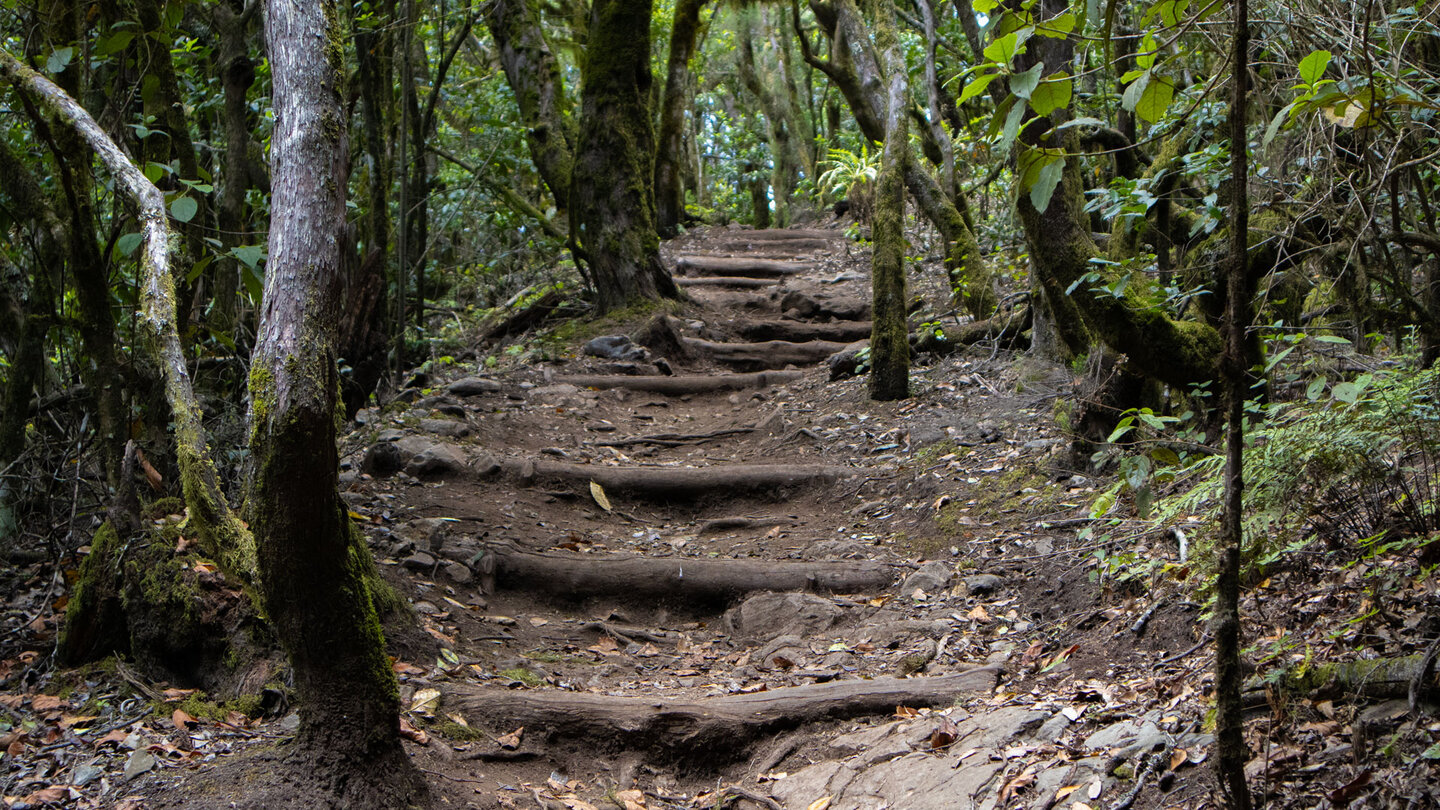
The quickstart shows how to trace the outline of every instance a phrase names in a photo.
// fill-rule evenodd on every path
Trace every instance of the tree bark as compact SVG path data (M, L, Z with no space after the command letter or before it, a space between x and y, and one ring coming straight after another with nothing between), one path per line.
M496 0L480 6L498 50L500 62L518 106L532 160L555 201L558 221L566 222L568 218L576 137L559 65L544 37L534 0Z
M679 290L661 263L655 223L652 182L654 144L649 109L651 86L649 34L652 6L651 0L597 0L593 5L583 67L582 118L571 185L571 235L582 247L596 288L598 309L601 313L648 299L680 298Z
M871 371L868 380L869 395L874 399L884 401L909 398L909 352L906 301L904 214L904 174L909 155L907 106L908 102L907 73L896 30L894 0L882 0L876 13L876 43L888 77L887 88L886 129L872 230L872 292L873 324L870 342Z
M689 62L695 51L700 12L705 0L679 0L675 7L656 149L656 160L654 184L657 228L661 237L668 238L676 235L684 209L684 200L681 182L681 162L683 158L683 139L689 79Z
M246 192L251 186L248 168L251 124L246 94L255 81L255 68L248 52L246 31L259 5L258 0L249 0L250 4L242 9L227 0L215 4L213 13L220 42L217 58L224 94L223 118L225 135L225 151L220 175L222 182L216 211L220 242L227 250L242 245L246 236L244 214ZM211 276L214 288L210 322L211 329L228 334L236 326L241 267L237 259L222 256L215 263Z
M1215 642L1217 777L1228 806L1234 810L1249 810L1251 802L1244 768L1249 754L1243 736L1241 633L1239 606L1243 532L1243 455L1244 405L1249 390L1246 331L1251 320L1251 299L1248 266L1248 141L1246 124L1249 60L1248 0L1235 0L1232 60L1232 96L1230 104L1231 193L1230 206L1230 250L1225 282L1226 291L1225 350L1222 360L1226 396L1227 436L1222 531L1218 552L1214 622Z
M251 375L250 449L255 464L249 503L267 612L291 660L302 720L294 762L346 807L404 807L421 785L400 746L397 690L367 583L373 564L338 495L336 429L338 377L334 343L339 314L339 235L344 222L346 123L341 106L342 58L338 14L333 0L317 3L268 2L265 25L276 115L272 157L274 178L267 281Z

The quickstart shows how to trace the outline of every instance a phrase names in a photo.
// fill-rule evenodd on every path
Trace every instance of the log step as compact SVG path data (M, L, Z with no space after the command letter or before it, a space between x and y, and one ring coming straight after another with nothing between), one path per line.
M842 680L688 701L648 697L626 697L554 690L518 690L495 687L446 686L446 705L458 708L473 723L500 731L523 725L534 739L596 739L634 748L705 757L713 765L716 759L727 761L752 754L750 743L759 737L810 722L892 713L898 707L937 707L951 705L960 696L994 689L1001 668L988 665L948 675L905 679Z
M764 371L756 373L715 375L673 376L576 375L557 377L555 381L582 387L602 389L618 388L655 393L671 396L762 388L789 383L803 378L805 372L793 370L789 371Z
M759 464L725 464L705 467L619 466L568 463L538 459L508 459L504 461L488 459L477 465L483 474L501 472L528 484L540 481L549 481L579 488L594 482L610 493L621 493L650 500L669 501L693 500L717 494L739 491L765 494L774 497L783 495L784 491L820 484L832 483L853 471L848 468L819 465Z
M685 346L692 351L705 355L719 362L739 368L756 369L780 369L790 365L798 366L816 364L845 348L849 344L836 341L815 340L799 343L778 340L750 343L722 343L687 337L682 339Z
M761 278L734 276L709 276L705 277L676 277L674 280L679 287L724 287L742 289L756 289L777 285L780 280L776 278Z
M828 242L844 241L844 231L824 229L765 229L763 230L733 230L713 235L717 241L785 242L797 240L816 239L824 240Z
M815 269L816 265L812 262L806 262L744 258L734 258L692 255L682 255L675 258L676 271L682 275L705 276L750 277L773 278L797 274Z
M736 330L740 336L752 341L780 340L790 342L831 341L849 343L871 337L872 325L870 321L844 321L832 323L816 323L788 320L767 320L761 321L742 322L736 325Z
M495 555L495 583L498 588L548 594L576 600L594 597L652 600L663 599L690 605L723 605L752 592L775 592L874 593L891 587L900 570L894 566L868 561L776 561L765 559L719 559L688 557L650 557L641 555L556 553L525 551L506 543L488 546L486 553Z

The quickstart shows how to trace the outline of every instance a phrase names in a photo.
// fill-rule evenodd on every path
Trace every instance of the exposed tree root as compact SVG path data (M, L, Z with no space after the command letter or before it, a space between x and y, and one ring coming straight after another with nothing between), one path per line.
M1000 671L998 667L981 667L952 675L907 679L844 680L691 701L668 701L651 697L620 697L586 693L455 686L447 692L447 709L458 708L473 723L509 728L519 726L557 740L608 740L619 746L661 751L680 756L701 756L712 762L743 757L751 753L750 743L760 737L810 722L893 712L897 706L930 707L949 705L960 695L993 689Z
M818 465L786 465L729 464L706 467L616 467L593 464L576 464L538 459L509 459L502 462L486 458L478 466L482 474L502 472L526 483L547 482L579 486L597 483L609 493L622 493L647 499L664 501L693 500L716 494L728 495L737 491L766 494L782 498L784 492L816 484L832 483L851 471L847 468Z
M871 321L843 321L831 323L816 323L788 320L766 320L735 323L735 329L740 336L752 341L780 340L789 342L828 341L847 343L868 338L872 330Z
M1367 698L1404 698L1409 695L1412 683L1422 672L1426 655L1419 654L1398 658L1362 660L1297 667L1283 673L1278 680L1256 678L1245 684L1246 705L1258 705L1266 701L1267 689L1277 689L1314 699L1334 699L1350 696L1361 696ZM1440 677L1433 671L1424 674L1417 691L1420 695L1440 694Z
M796 241L817 240L825 242L827 246L833 247L837 241L843 241L844 233L838 230L816 229L765 229L761 230L737 230L716 234L718 242L767 243L783 242L788 244Z
M773 286L779 283L780 279L776 278L760 278L736 276L710 276L693 278L683 277L678 277L674 280L679 287L725 287L741 289L755 289Z
M555 381L582 387L603 389L618 388L675 396L768 387L796 381L804 377L803 371L780 371L772 370L755 373L695 376L659 376L579 375L557 377Z
M776 340L752 343L720 343L694 338L684 338L684 343L690 351L707 356L719 362L739 368L758 369L780 369L790 365L811 365L823 361L833 354L847 347L848 343L818 340L798 343Z
M816 265L810 262L759 259L748 257L739 257L733 258L712 256L684 255L676 258L675 267L677 272L684 275L711 275L771 278L793 275L814 270Z
M874 592L891 586L899 570L894 566L868 561L775 561L763 559L726 559L585 554L527 551L508 543L488 544L486 553L495 555L495 587L508 590L524 590L577 599L600 596L625 598L662 599L688 604L723 605L744 594L763 591L808 591L850 593Z

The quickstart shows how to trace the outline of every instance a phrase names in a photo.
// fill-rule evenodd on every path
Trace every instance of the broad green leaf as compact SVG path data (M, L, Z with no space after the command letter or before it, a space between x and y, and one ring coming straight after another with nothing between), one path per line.
M258 307L261 303L263 298L263 278L254 267L246 265L242 270L241 275L247 295L251 304Z
M1076 28L1077 18L1074 13L1066 13L1038 25L1035 33L1041 36L1060 39L1067 37Z
M996 108L987 129L987 138L1000 139L1009 114L1017 104L1017 99L1013 96L1007 95Z
M1306 394L1307 400L1312 401L1317 400L1327 384L1326 378L1322 376L1315 379L1307 386Z
M187 284L193 284L204 272L213 261L213 255L207 255L194 263L190 270L185 276L185 280Z
M1010 89L1013 94L1021 98L1029 99L1039 83L1043 72L1044 63L1040 62L1022 73L1014 74L1010 81Z
M176 220L182 223L188 223L193 219L198 210L198 204L195 199L187 196L183 196L175 199L170 206L170 213Z
M1175 88L1167 78L1159 76L1152 76L1134 109L1137 116L1151 123L1159 122L1164 116L1174 97Z
M160 164L153 162L149 162L143 170L144 177L152 183L157 183L164 174L164 167Z
M99 40L96 46L95 53L98 57L107 57L125 48L134 39L135 33L128 31L117 31Z
M1349 345L1353 342L1341 336L1333 335L1318 335L1313 338L1316 342L1347 345Z
M1283 107L1272 120L1267 128L1261 143L1262 148L1267 147L1282 126L1287 122L1290 115L1297 105L1294 102Z
M1322 77L1332 57L1331 51L1325 50L1318 50L1312 52L1302 59L1299 65L1299 74L1301 79L1305 84L1313 87Z
M983 53L986 58L993 62L1008 66L1013 58L1023 51L1024 42L1028 39L1034 29L1024 28L1010 33L998 38L985 47Z
M1030 188L1030 199L1037 212L1044 213L1048 208L1054 193L1062 178L1065 165L1065 159L1062 158L1046 163L1040 170L1036 183Z
M984 92L993 81L1001 74L997 73L990 73L977 76L966 84L957 103L962 104Z
M47 71L52 74L57 74L63 72L73 58L74 50L72 47L66 47L55 50L49 57L46 62Z
M1146 25L1152 20L1158 17L1164 27L1175 27L1181 22L1190 4L1190 0L1161 0L1151 7L1142 18L1141 25Z
M1030 104L1038 116L1047 116L1057 109L1067 108L1071 100L1073 89L1073 80L1063 71L1052 75L1042 82L1031 95Z
M1095 126L1102 127L1107 126L1106 122L1100 119L1092 117L1078 117L1065 122L1057 127L1057 129L1065 129L1080 126Z
M973 0L972 7L976 13L989 15L999 4L999 0Z
M1122 96L1122 106L1133 113L1152 78L1152 74L1146 71L1127 86Z
M1358 399L1361 392L1361 387L1355 383L1349 381L1337 383L1332 389L1332 396L1335 400L1349 404L1355 403Z
M1025 105L1017 103L1010 109L1003 126L1001 138L997 145L1001 150L1008 150L1018 134L1025 110Z
M117 240L115 249L123 256L129 256L133 254L143 241L143 235L137 232L122 235Z
M266 255L266 247L262 245L248 245L246 246L237 246L230 251L231 255L251 270L255 270Z
M1135 59L1135 63L1139 69L1150 70L1155 64L1159 55L1158 44L1152 35L1147 32L1143 37Z

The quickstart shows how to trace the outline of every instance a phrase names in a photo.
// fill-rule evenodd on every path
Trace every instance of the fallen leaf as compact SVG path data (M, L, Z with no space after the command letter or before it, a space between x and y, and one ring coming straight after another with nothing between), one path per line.
M67 704L60 697L38 694L31 698L31 706L37 712L44 713L56 710Z
M501 748L508 750L515 750L520 746L523 738L524 727L522 726L510 733L494 739Z
M392 664L392 669L396 674L403 675L424 675L426 671L425 669L416 665L405 662L396 659Z
M196 718L183 710L176 708L172 714L172 723L177 730L185 730L196 727L200 724Z
M1370 781L1374 770L1366 769L1348 783L1332 791L1328 795L1330 802L1336 806L1344 806L1350 803Z
M1171 753L1169 769L1173 771L1176 770L1183 765L1188 763L1189 756L1187 751L1182 748L1177 748Z
M648 810L643 792L639 790L631 789L616 792L615 797L622 805L625 810Z
M1055 796L1055 803L1057 803L1065 798L1079 789L1080 785L1068 785L1057 789Z
M196 692L196 689L167 688L162 693L162 697L165 702L178 702L183 700Z
M122 729L116 729L109 732L102 737L96 740L94 744L97 748L107 744L111 744L117 746L121 745L128 736L127 732Z
M194 571L199 574L213 574L218 571L218 567L212 563L201 561L197 561L193 567Z
M428 735L424 730L416 728L403 717L400 717L400 733L402 737L409 739L421 745L428 745L429 741Z
M590 491L595 501L604 511L609 512L613 511L611 504L604 490L600 484L592 480L589 484Z
M440 690L433 688L425 688L417 691L412 698L411 711L424 712L431 712L438 706L438 702L441 696Z
M1097 779L1090 784L1086 791L1087 797L1092 800L1098 799L1103 791L1104 785L1102 780Z
M164 481L163 477L146 458L143 452L137 448L135 452L136 459L140 465L150 487L156 492L162 492L164 488Z
M833 798L832 796L826 796L816 800L807 806L806 810L827 810L830 808Z
M771 658L771 663L778 668L784 670L788 670L794 668L796 664L794 661L784 656L776 655Z
M84 726L97 719L99 716L91 715L62 715L58 724L63 728L71 728L77 726Z
M904 706L897 706L893 715L899 718L911 718L919 716L920 712L916 709Z
M52 785L26 795L21 801L32 806L53 803L57 804L69 798L69 787L61 785Z
M967 618L982 624L988 623L991 619L988 613L985 609L983 605L978 605L967 614Z
M930 750L942 750L947 748L955 742L958 735L958 727L947 717L942 717L939 725L932 733L930 740Z
M533 627L540 627L549 624L549 620L542 617L531 617L528 621Z

